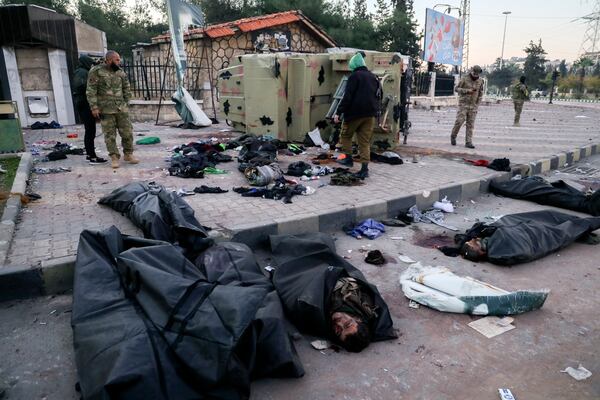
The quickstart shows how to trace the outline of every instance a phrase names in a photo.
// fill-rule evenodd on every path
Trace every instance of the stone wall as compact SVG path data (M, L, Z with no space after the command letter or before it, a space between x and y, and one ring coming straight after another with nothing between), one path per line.
M206 62L202 60L204 46L209 46L209 56L212 63L212 77L213 85L216 85L217 74L220 69L228 66L231 60L240 55L251 53L255 52L252 32L244 32L238 31L235 35L212 39L203 37L199 35L193 35L185 40L186 51L188 58L188 66L193 67L185 74L186 88L191 91L191 88L199 88L202 92L202 99L207 110L211 110L213 98L210 91L210 81ZM276 31L289 32L290 40L289 46L291 51L317 53L324 52L326 48L314 34L306 29L298 21L288 24L266 29L270 31ZM163 63L167 60L173 60L169 52L169 42L165 41L156 43L134 50L134 62L158 62ZM174 68L169 68L166 78L167 87L174 87L176 78ZM156 82L162 82L162 77L152 80ZM192 68L202 66L202 70ZM214 96L216 102L216 92Z
M159 106L159 100L132 100L129 104L129 114L132 122L155 122ZM159 123L163 122L182 121L175 109L173 101L163 101L160 108ZM204 110L208 116L212 116L211 110ZM201 99L196 101L203 109Z

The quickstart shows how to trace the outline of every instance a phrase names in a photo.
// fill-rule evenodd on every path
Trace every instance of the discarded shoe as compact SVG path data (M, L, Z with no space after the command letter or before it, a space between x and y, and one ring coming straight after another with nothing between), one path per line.
M368 252L366 258L365 257L365 262L375 265L382 265L386 262L384 257L380 250L374 250Z
M124 155L124 161L125 161L130 164L138 164L139 162L139 160L133 156L133 153L129 153Z
M349 154L342 154L337 158L336 162L340 164L347 167L352 167L353 165L353 160L351 155Z
M91 157L93 158L89 158L89 163L92 164L103 164L107 162L107 160L103 158L99 157Z

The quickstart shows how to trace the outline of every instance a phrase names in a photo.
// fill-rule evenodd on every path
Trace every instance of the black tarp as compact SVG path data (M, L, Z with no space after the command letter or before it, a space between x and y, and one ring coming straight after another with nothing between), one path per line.
M387 306L376 287L368 282L362 273L335 252L335 245L331 236L323 233L312 233L300 235L274 235L270 237L270 242L274 260L277 265L273 278L273 283L280 297L285 310L288 317L300 331L316 336L324 337L336 341L329 319L329 312L327 308L328 300L337 280L342 277L349 276L358 280L373 295L375 304L379 309L377 318L371 327L372 340L377 341L395 338L392 320Z
M250 379L267 376L298 377L303 375L303 370L286 330L281 304L269 280L263 276L250 250L243 244L225 243L213 246L198 257L195 264L185 258L180 248L164 242L135 238L121 234L114 226L102 232L85 231L81 234L75 269L72 322L76 362L83 399L243 399L249 397Z
M207 230L195 218L193 209L181 198L174 193L157 184L142 182L134 182L117 189L99 200L99 204L106 205L127 216L144 234L146 238L164 241L178 245L194 255L209 247L213 241L208 236Z
M458 240L459 246L467 240L473 237L488 237L487 252L487 259L492 263L502 265L512 265L536 260L567 246L575 241L600 228L600 217L591 217L583 218L551 210L543 210L534 212L506 215L490 225L485 226L479 223L474 225L465 235L457 235L462 240Z
M520 180L514 180L503 182L490 182L489 189L491 193L511 198L531 201L539 204L553 206L585 213L596 216L600 216L600 189L590 195L585 194L561 180L551 183L546 181L540 177L528 177Z

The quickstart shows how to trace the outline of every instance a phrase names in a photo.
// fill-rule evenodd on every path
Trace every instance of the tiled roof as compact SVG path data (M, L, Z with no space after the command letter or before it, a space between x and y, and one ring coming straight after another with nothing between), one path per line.
M234 21L218 24L210 25L205 28L192 29L185 33L185 36L198 35L205 35L211 38L216 38L234 35L237 31L248 32L286 24L298 21L304 22L307 28L312 31L330 46L335 46L335 41L303 15L301 11L295 10L260 16L241 19ZM153 38L153 42L162 41L169 38L171 34L167 33Z

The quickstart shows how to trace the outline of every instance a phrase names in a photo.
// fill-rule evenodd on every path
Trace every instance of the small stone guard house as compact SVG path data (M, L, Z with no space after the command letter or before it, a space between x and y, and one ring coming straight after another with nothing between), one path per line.
M251 53L265 53L283 51L310 53L322 52L327 48L336 46L335 41L325 32L299 11L287 11L278 13L242 19L190 30L186 33L184 38L188 60L188 70L186 74L186 86L196 99L201 97L204 102L204 109L209 110L211 99L207 60L211 61L213 84L215 84L217 71L228 66L231 59L236 56ZM170 34L168 33L153 38L151 44L139 44L133 47L133 63L172 62L172 57L169 53ZM164 87L174 87L174 78L173 68L169 68ZM202 89L200 95L194 88ZM153 91L154 95L158 98L157 92ZM167 98L171 93L165 93Z

